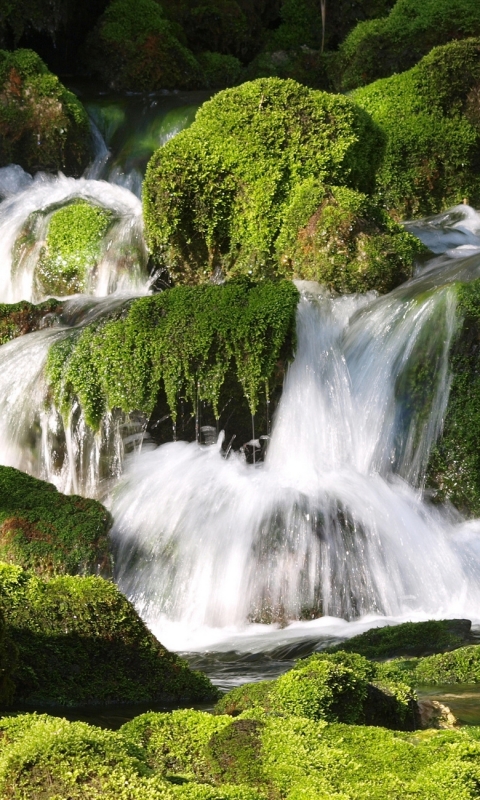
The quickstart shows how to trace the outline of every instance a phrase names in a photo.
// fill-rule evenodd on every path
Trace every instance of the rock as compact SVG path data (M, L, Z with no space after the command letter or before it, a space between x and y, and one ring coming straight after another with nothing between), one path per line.
M13 304L0 304L0 345L20 336L57 324L64 304L56 299L51 299L37 305L24 301Z
M458 721L449 708L449 707L437 701L428 699L421 699L418 703L420 718L420 724L421 728L447 729L450 730L455 729L458 725Z

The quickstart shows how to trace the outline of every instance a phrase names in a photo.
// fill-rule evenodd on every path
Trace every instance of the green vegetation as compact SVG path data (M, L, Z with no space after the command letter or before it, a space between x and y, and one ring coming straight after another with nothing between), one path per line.
M191 89L200 86L202 82L200 67L194 56L177 38L178 31L175 25L164 17L161 6L153 0L112 0L99 20L95 29L89 38L89 65L106 82L116 90L151 91L161 89Z
M63 207L54 212L49 222L45 245L41 251L34 275L37 290L40 295L51 295L62 296L77 293L83 293L87 290L90 274L98 264L102 253L102 243L113 216L109 211L84 201L79 201Z
M172 417L176 419L178 398L185 397L195 405L200 400L208 401L218 417L218 397L229 368L233 366L251 410L255 414L261 392L267 393L279 358L291 358L295 333L295 315L299 292L290 282L251 284L245 279L219 286L210 284L199 287L178 287L153 296L138 299L109 319L94 323L79 331L74 331L51 346L47 364L47 377L51 384L56 404L65 416L69 415L73 397L78 398L90 427L97 428L106 409L119 408L125 412L136 410L150 414L163 385Z
M197 700L215 698L216 692L205 676L190 670L186 662L166 650L147 629L131 605L113 583L97 577L62 576L46 580L15 565L0 563L0 604L5 614L8 635L18 650L18 666L13 675L15 687L14 702L27 704L80 705L90 703Z
M382 679L393 681L401 681L418 686L425 685L470 684L480 683L480 647L476 645L469 645L452 651L419 658L399 658L378 665L378 673Z
M327 652L331 653L341 651L360 654L369 659L378 659L391 658L397 656L420 656L452 650L460 647L468 641L471 624L469 620L447 620L437 621L431 620L426 622L413 623L409 622L398 625L371 629L360 635L351 638L334 647L329 648Z
M366 192L373 188L376 169L382 157L382 135L367 115L347 98L311 90L292 81L272 78L253 81L220 93L202 106L193 125L157 151L149 162L144 187L144 213L148 243L157 261L166 267L177 282L198 283L220 273L228 277L245 273L262 279L278 273L275 245L294 192L307 179L349 186Z
M58 316L62 310L62 302L55 299L49 299L37 305L24 301L13 304L8 304L0 303L0 345L4 344L8 341L31 332L50 326L58 322Z
M112 522L110 513L97 501L73 495L67 496L62 494L51 484L37 479L10 467L0 466L0 559L17 564L43 575L72 574L94 572L110 573L111 569L108 533Z
M388 16L359 23L351 32L340 47L338 62L340 88L345 91L406 70L413 66L434 47L480 34L480 7L475 0L397 0Z
M61 84L57 77L51 74L39 56L30 50L21 49L12 53L0 50L0 167L15 162L31 173L40 170L61 171L78 176L87 165L90 157L90 132L87 114L79 100Z
M472 205L480 204L480 119L478 111L478 93L480 85L480 39L469 39L433 49L417 66L407 72L381 80L354 92L353 99L370 114L386 135L387 143L385 155L377 176L377 196L390 213L399 218L406 218L436 213L467 198Z
M457 288L457 312L460 322L450 353L450 366L453 376L442 435L431 456L427 476L427 486L435 490L435 501L440 502L451 501L464 515L476 517L480 514L480 377L478 371L478 342L480 335L480 279L469 283L459 284Z
M197 59L202 69L206 86L215 89L223 89L237 84L241 82L242 72L242 64L235 56L225 55L215 52L206 51L198 56Z

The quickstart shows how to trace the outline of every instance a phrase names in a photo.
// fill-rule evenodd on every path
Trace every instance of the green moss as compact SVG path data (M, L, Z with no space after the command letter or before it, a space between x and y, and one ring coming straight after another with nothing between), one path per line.
M218 702L215 707L215 714L226 714L232 716L237 716L244 711L254 708L260 708L268 711L272 711L272 703L270 699L275 685L275 680L267 680L254 683L247 683L241 686L235 688L226 693Z
M319 50L304 45L287 49L272 50L273 42L267 49L258 54L245 69L245 80L251 80L259 78L271 78L292 79L311 88L329 91L333 88L329 75L333 54L329 53L323 53Z
M294 187L289 207L285 211L284 222L276 244L278 257L285 273L301 279L315 280L343 293L354 292L364 292L373 289L386 293L412 276L415 259L426 250L419 240L407 233L367 196L345 187L324 188L311 178Z
M41 250L34 274L38 294L62 296L77 293L84 293L87 289L89 276L99 262L102 252L102 243L112 218L111 213L104 209L84 201L79 201L63 207L53 213L49 223L45 245Z
M339 59L340 85L343 90L349 90L381 78L409 69L433 48L457 39L480 35L480 8L476 0L397 0L389 14L383 18L359 23L340 47Z
M108 511L97 501L76 496L66 496L57 491L52 484L39 480L12 468L0 466L0 559L12 562L42 574L56 574L101 571L108 574L111 570L108 534L111 523L111 517Z
M197 59L203 71L205 82L209 88L222 89L238 84L241 80L242 70L241 62L235 56L229 55L225 55L215 52L207 51L200 54Z
M375 628L345 641L333 648L329 648L328 652L342 651L360 654L369 659L375 659L390 658L401 655L418 656L441 652L461 647L468 640L470 625L469 620L449 620L437 621L431 620L426 622L413 623L409 622L398 625Z
M189 669L185 661L165 649L146 628L131 605L118 590L114 584L100 578L63 576L46 581L20 567L1 563L0 568L0 604L8 621L7 633L19 651L18 667L13 676L15 687L14 702L28 704L79 705L94 703L208 699L215 696L216 692L206 677Z
M393 215L404 218L435 213L466 198L474 205L480 203L480 126L477 119L478 91L480 84L480 39L470 39L436 48L415 67L405 73L381 80L354 92L353 99L369 113L386 134L387 144L385 155L377 176L377 194L380 200Z
M58 316L62 310L62 303L54 299L51 299L37 305L24 301L13 304L0 303L0 345L4 344L8 341L31 332L36 331L42 328L49 327L58 321Z
M385 679L405 681L412 683L417 686L424 685L469 684L480 683L480 647L476 645L469 645L452 651L419 658L395 659L378 666L379 674Z
M65 89L56 76L52 75L37 54L30 50L20 50L12 53L0 50L0 167L15 162L31 173L40 170L60 171L79 176L90 160L90 134L88 117L80 101L70 92Z
M192 53L178 40L176 27L164 17L161 6L154 0L112 0L99 21L89 40L89 65L110 85L117 90L151 91L162 89L190 89L199 87L202 82L200 67Z
M192 126L156 152L149 163L144 186L144 213L148 243L156 259L167 268L176 281L195 283L207 280L220 272L227 276L242 274L265 277L277 272L275 244L295 187L308 178L345 185L367 191L373 188L376 168L382 156L382 136L369 117L347 98L311 90L292 81L271 78L253 81L220 93L201 107Z
M137 410L150 414L155 405L159 391L163 385L172 416L175 421L178 397L185 397L196 405L201 400L209 401L217 416L219 394L229 368L233 365L250 407L251 413L255 413L261 392L267 392L279 357L290 358L294 339L296 307L299 293L290 282L250 284L246 281L237 281L222 286L180 287L134 301L118 318L91 325L51 346L47 364L47 375L53 389L56 404L66 416L70 413L72 399L77 396L88 422L94 429L107 409L119 408L126 412Z

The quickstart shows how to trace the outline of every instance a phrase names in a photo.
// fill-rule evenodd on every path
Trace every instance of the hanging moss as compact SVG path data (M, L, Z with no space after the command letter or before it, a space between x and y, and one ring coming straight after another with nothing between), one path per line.
M479 113L480 69L480 39L469 39L433 49L418 65L407 72L374 83L353 93L353 99L368 112L386 134L387 144L384 158L377 175L377 194L382 204L395 216L402 219L436 213L467 198L473 206L480 204L480 117Z
M97 501L73 495L67 496L62 494L51 484L37 479L10 467L0 466L0 559L15 563L44 575L101 572L108 575L111 571L110 549L108 535L112 522L110 513Z
M58 322L58 317L62 310L63 305L62 302L55 299L51 299L37 305L24 301L13 304L0 304L0 345L4 344L8 341L31 332L50 326Z
M112 214L106 210L82 200L63 207L54 212L49 223L45 245L41 250L38 262L35 268L34 278L39 294L62 296L77 293L84 293L87 289L90 274L98 264L102 253L102 242L112 219Z
M253 81L219 93L201 107L193 124L155 153L148 165L144 186L144 213L148 243L156 259L169 270L175 281L186 283L201 283L220 272L227 276L246 274L261 278L272 276L278 272L275 244L294 190L310 176L320 183L344 184L366 192L373 188L376 168L382 157L382 136L369 117L347 98L311 90L292 81L272 78Z
M268 390L278 358L292 354L298 293L290 282L251 284L244 280L220 286L178 287L154 296L137 299L117 318L89 325L82 331L75 331L50 349L46 371L58 406L68 417L73 398L77 396L89 424L96 429L106 409L119 408L126 412L135 410L150 414L156 402L160 387L164 387L173 419L176 418L177 399L181 395L196 404L200 400L208 400L218 417L218 397L229 367L233 364L252 413L256 411L260 393Z
M480 35L480 7L477 0L397 0L389 14L381 18L359 23L341 45L338 60L338 65L340 88L345 91L368 84L377 79L402 72L412 67L433 48L451 41Z
M79 100L61 84L57 77L50 73L38 55L32 51L20 49L12 53L0 50L0 166L16 163L31 173L39 170L62 171L76 176L80 175L89 162L91 153L90 132L87 114Z

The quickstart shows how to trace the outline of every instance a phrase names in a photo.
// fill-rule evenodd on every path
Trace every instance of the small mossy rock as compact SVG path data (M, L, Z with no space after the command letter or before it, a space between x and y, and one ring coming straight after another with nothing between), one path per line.
M255 683L247 683L233 689L226 693L216 704L215 709L215 714L226 714L234 717L244 712L253 708L260 708L266 711L273 711L270 699L275 684L275 680L266 680Z
M29 172L35 172L39 170L60 171L76 176L80 175L88 164L91 156L90 128L86 112L79 100L61 84L57 77L51 73L37 54L30 50L21 49L14 52L0 51L0 166L16 163Z
M260 278L274 276L278 273L275 245L292 193L298 184L311 177L322 183L342 184L367 192L374 187L376 169L382 158L382 135L368 115L347 98L309 89L293 81L272 78L255 80L219 93L201 107L193 124L157 151L149 162L144 185L144 212L147 240L155 259L168 270L177 283L200 283L222 274L227 277L245 274Z
M480 279L456 286L458 325L449 356L449 366L452 376L452 381L441 435L431 455L427 472L427 486L433 493L433 501L442 503L449 501L467 517L478 517L480 513L480 378L478 370L480 331Z
M89 39L88 48L88 64L104 81L117 90L150 91L165 89L194 89L202 85L201 69L193 54L178 40L176 27L164 17L161 6L154 0L112 0L98 22Z
M458 620L431 621L415 623L409 622L398 625L373 628L358 636L353 637L332 648L328 648L327 652L341 651L358 653L369 659L376 659L393 658L399 656L424 656L456 649L466 644L469 639L471 624L469 620Z
M273 49L269 48L259 53L245 69L245 80L251 80L261 78L270 78L275 77L283 79L292 79L314 89L331 90L332 86L329 72L332 61L332 53L323 53L319 50L311 48L305 45L291 49Z
M397 0L389 14L383 18L360 22L347 37L340 48L337 67L341 89L347 91L369 83L375 80L408 70L435 47L452 41L480 35L480 7L476 0Z
M61 493L51 484L32 477L11 467L0 466L0 559L14 563L43 575L72 574L94 572L111 573L111 560L108 534L112 523L111 515L99 502L74 495L66 496Z
M84 201L79 201L63 207L54 212L49 222L45 245L41 249L34 273L34 281L38 295L47 295L63 296L86 292L91 274L98 265L103 251L102 244L112 219L112 214L105 209Z
M473 206L480 204L480 53L480 39L467 39L434 49L409 71L378 81L354 92L351 97L368 112L385 133L387 143L382 165L378 171L376 192L380 201L394 217L403 219L436 213L467 198Z
M45 580L17 566L0 563L0 604L8 621L8 634L19 652L18 667L13 676L15 687L14 702L30 705L83 705L91 703L197 700L213 699L218 694L204 674L191 671L185 661L165 649L148 630L134 609L113 583L97 577L63 576Z
M224 89L235 85L241 82L242 70L242 64L235 56L222 54L216 52L206 51L197 56L197 59L203 72L205 84L208 88L217 89Z
M62 302L55 299L50 299L36 305L24 300L14 304L0 304L0 345L18 337L56 324L63 307Z
M284 222L276 243L278 259L286 274L301 279L317 281L341 293L364 292L374 289L384 294L413 276L414 261L427 250L417 238L409 234L366 195L345 187L323 188L313 179L308 179L296 187L284 216Z

